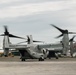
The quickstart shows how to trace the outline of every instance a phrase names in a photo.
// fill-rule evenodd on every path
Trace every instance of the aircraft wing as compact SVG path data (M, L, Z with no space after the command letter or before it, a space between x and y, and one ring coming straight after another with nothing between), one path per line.
M39 48L45 48L50 51L53 50L59 51L63 49L63 47L61 43L57 43L59 44L49 44L39 45Z
M10 44L9 47L11 49L26 49L30 47L27 45L20 45Z
M58 47L56 48L47 48L48 51L55 51L53 50L57 51L61 51L62 49L62 47Z

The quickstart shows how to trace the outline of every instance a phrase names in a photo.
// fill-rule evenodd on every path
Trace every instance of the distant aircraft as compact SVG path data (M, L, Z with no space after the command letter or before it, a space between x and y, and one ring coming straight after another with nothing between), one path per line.
M66 55L67 55L67 53L69 49L69 38L68 34L76 34L75 32L68 32L68 30L64 30L58 27L53 24L51 24L52 26L59 30L62 34L56 37L58 38L63 36L62 40L63 50L63 54Z

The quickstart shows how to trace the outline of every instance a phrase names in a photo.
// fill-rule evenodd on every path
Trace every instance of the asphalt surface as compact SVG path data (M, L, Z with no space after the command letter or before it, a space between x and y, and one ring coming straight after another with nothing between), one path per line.
M21 62L19 58L21 57L0 57L0 75L76 75L76 58L61 58L57 59L53 58L51 59L47 59L44 61L39 61L36 59L33 60L32 58L31 60L29 59L24 62Z

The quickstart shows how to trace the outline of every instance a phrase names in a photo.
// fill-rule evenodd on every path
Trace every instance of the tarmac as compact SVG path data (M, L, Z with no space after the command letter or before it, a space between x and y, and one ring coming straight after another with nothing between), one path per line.
M20 57L0 57L0 75L76 75L76 58L61 58L57 59L53 58L51 59L47 59L44 61L39 61L36 59L29 59L24 62L23 63L20 59Z

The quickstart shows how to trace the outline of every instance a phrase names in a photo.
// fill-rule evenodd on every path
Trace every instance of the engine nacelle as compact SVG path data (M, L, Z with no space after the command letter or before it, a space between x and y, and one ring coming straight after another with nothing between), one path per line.
M9 53L9 49L8 48L4 48L4 56L7 57Z

